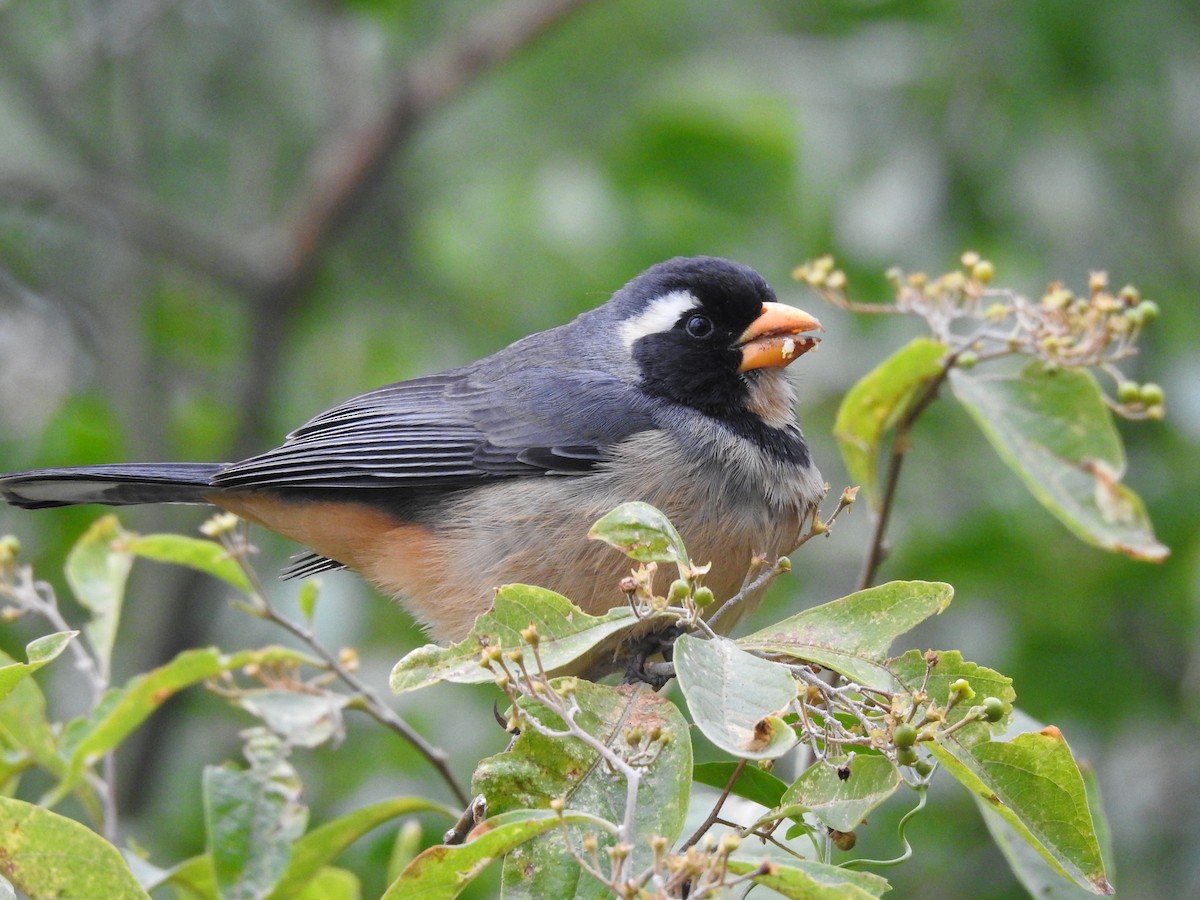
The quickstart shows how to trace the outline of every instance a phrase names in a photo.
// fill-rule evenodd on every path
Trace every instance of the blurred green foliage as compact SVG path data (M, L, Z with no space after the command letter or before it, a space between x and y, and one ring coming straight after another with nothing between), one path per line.
M377 120L408 65L460 33L488 3L239 3L222 0L0 5L0 468L147 458L227 458L271 443L308 416L354 392L470 360L594 305L643 267L669 255L714 252L754 265L785 295L819 313L829 332L821 351L796 367L805 431L835 492L845 481L831 431L838 400L851 384L915 332L905 323L853 321L787 282L793 265L833 251L864 299L885 299L884 269L944 271L970 246L996 262L999 282L1036 294L1053 278L1083 289L1089 268L1106 268L1115 286L1132 280L1163 309L1129 375L1167 387L1167 421L1123 429L1131 463L1127 480L1143 497L1172 559L1154 568L1081 545L1029 497L956 407L937 403L922 420L901 487L884 578L930 578L956 585L956 615L931 621L922 637L1013 675L1022 709L1069 732L1075 752L1095 766L1113 824L1117 884L1126 897L1200 894L1191 848L1200 835L1197 631L1200 366L1194 339L1200 328L1200 11L1194 3L799 2L747 0L591 3L418 117L363 196L316 247L300 289L270 293L271 277L293 261L308 202L340 139ZM241 719L207 696L172 700L123 761L124 826L159 859L178 859L201 849L200 767L235 755ZM116 659L122 677L163 662L184 646L245 647L278 639L227 608L220 590L147 567L136 569ZM900 896L949 897L1021 896L969 802L945 796L909 828L916 859L888 875ZM345 745L297 759L314 821L429 784L419 757L369 725L352 729ZM392 663L422 638L398 609L340 574L328 577L316 624L328 641L361 648L364 676L382 686ZM801 552L763 615L778 616L849 592L866 546L868 517L859 514ZM489 724L493 693L439 685L400 709L464 771L505 742ZM16 532L47 577L97 510L23 514L3 509L0 532ZM199 513L137 509L124 518L135 528L194 529ZM894 833L878 812L859 840L865 855L890 855ZM292 548L259 534L268 573ZM70 706L70 672L62 668L51 699ZM2 645L13 652L33 636L17 623ZM358 852L386 859L390 834Z

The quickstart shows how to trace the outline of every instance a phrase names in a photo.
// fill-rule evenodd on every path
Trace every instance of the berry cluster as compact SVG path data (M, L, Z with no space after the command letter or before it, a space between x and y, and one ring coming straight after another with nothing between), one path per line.
M832 304L855 312L917 315L926 320L933 335L950 349L954 365L968 369L982 360L1020 354L1040 360L1047 368L1089 368L1105 372L1115 383L1115 396L1105 397L1111 409L1129 419L1161 419L1165 413L1163 388L1153 383L1139 384L1123 376L1116 364L1137 353L1137 342L1144 328L1159 316L1159 307L1130 284L1113 292L1103 271L1090 274L1086 293L1077 294L1059 282L1051 283L1040 298L1032 299L1011 290L990 287L995 275L994 264L972 251L962 254L960 268L933 278L921 272L906 273L896 268L887 272L895 300L886 304L855 303L846 293L847 278L829 255L795 268L793 277L810 286Z

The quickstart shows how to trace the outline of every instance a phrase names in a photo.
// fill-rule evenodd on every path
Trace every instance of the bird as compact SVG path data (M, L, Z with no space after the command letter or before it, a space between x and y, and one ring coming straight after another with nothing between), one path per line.
M37 469L0 476L0 498L22 509L88 504L196 503L214 505L307 547L282 573L297 578L346 567L401 603L435 642L463 640L502 584L527 583L557 591L594 616L627 602L619 583L631 570L626 556L587 535L591 524L625 501L644 501L662 510L677 527L694 562L712 562L704 583L721 599L737 594L756 556L770 558L793 550L826 490L797 420L795 390L784 369L819 342L817 318L780 302L764 278L750 267L714 256L672 258L642 271L603 303L565 324L526 337L474 363L370 390L311 418L269 451L231 463L128 463Z

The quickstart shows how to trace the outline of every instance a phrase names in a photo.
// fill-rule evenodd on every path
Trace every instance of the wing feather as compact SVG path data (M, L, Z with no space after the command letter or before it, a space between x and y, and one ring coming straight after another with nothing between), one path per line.
M281 447L222 468L213 483L227 488L393 488L422 484L466 483L490 478L585 472L607 457L612 446L632 434L654 427L645 398L634 386L588 369L511 368L502 377L490 379L476 366L387 386L364 394L318 415L289 434Z

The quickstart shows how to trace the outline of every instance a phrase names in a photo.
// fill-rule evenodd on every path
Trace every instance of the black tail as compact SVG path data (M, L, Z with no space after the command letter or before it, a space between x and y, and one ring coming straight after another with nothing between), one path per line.
M150 503L203 503L214 491L210 480L224 465L216 463L148 463L144 464L119 464L41 469L0 476L0 497L9 504L30 509L92 503L111 505L128 505Z

